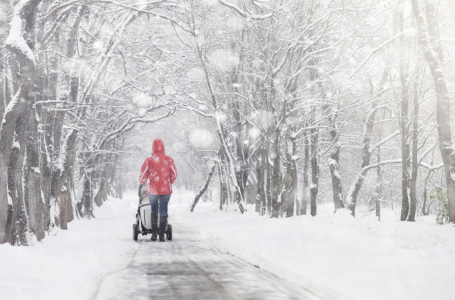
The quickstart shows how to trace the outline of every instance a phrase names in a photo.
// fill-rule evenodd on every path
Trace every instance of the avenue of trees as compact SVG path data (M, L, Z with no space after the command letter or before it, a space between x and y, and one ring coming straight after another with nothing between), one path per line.
M414 221L417 214L438 214L439 222L455 222L455 158L452 127L454 123L452 99L455 81L452 57L455 53L455 2L451 0L354 0L344 1L322 0L121 0L4 0L0 4L0 111L0 242L26 246L33 239L42 239L56 228L65 229L73 218L92 218L94 205L101 206L109 194L121 198L127 179L127 165L132 156L151 154L142 146L149 128L169 139L168 151L180 161L178 184L194 190L198 195L219 200L220 210L227 205L253 204L260 215L278 217L309 214L317 215L318 203L331 201L335 210L348 209L352 215L375 213L380 221L382 207L400 209L402 221Z

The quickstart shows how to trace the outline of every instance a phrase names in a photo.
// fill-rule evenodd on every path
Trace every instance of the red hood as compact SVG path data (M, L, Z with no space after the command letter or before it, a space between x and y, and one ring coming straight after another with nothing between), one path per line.
M152 147L153 155L163 155L165 154L165 150L163 141L160 139L154 139Z

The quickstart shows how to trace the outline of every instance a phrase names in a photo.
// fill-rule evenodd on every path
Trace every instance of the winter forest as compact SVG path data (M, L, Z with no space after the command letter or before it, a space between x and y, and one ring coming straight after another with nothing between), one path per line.
M176 162L179 175L176 185L199 193L201 201L217 201L220 210L230 205L242 212L245 205L253 204L258 215L274 218L289 218L300 215L317 216L320 203L333 203L333 211L346 209L355 217L359 212L375 214L379 223L383 208L399 210L402 221L414 221L418 215L435 215L439 224L455 222L455 169L453 100L455 85L455 1L449 0L318 0L106 0L2 0L0 4L0 113L0 242L26 246L32 238L40 240L56 228L65 229L73 219L93 219L93 207L103 205L109 194L119 198L126 189L137 189L139 169L133 168L151 154L151 141L161 137Z

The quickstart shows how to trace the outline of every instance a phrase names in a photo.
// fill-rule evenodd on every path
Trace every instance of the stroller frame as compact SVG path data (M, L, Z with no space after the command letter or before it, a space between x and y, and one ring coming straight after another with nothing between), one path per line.
M151 221L151 207L146 191L146 187L140 185L138 195L139 193L139 199L138 208L136 214L136 222L133 226L133 240L137 242L139 234L146 235L149 233L152 234ZM166 239L170 241L172 240L172 225L168 223L166 226L165 231ZM157 230L159 233L160 216L158 213L158 225Z

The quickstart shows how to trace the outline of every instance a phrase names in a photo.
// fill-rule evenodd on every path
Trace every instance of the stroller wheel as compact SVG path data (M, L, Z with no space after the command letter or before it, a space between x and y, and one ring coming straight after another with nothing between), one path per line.
M139 232L138 231L138 226L137 224L133 224L133 240L136 241L137 241Z
M166 234L166 239L168 240L172 240L172 225L170 224L168 224Z

